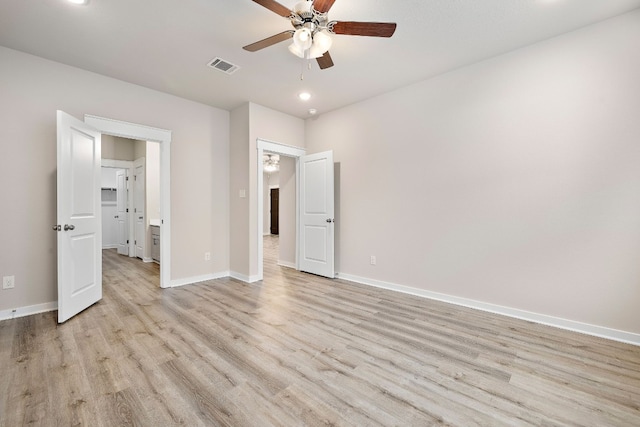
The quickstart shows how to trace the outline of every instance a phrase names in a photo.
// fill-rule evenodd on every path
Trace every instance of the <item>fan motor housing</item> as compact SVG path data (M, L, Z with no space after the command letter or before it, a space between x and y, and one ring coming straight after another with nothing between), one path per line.
M319 13L313 9L310 11L306 11L292 14L291 19L291 23L294 28L298 29L303 28L307 28L313 33L327 28L327 24L328 20L326 14L327 13Z

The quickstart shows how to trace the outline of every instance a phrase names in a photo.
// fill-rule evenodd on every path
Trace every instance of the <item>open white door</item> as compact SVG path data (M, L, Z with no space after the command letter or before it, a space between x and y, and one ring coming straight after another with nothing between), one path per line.
M101 134L89 125L61 111L57 111L57 214L58 222L55 227L58 232L57 246L58 250L58 322L62 323L101 299L102 295L102 281L101 190Z
M117 194L116 198L117 224L117 253L121 255L128 255L128 217L127 200L128 202L127 189L126 170L123 169L116 172L116 184Z
M300 270L311 273L331 278L335 278L334 263L334 174L333 151L299 157L300 191L300 228L299 232L300 240Z

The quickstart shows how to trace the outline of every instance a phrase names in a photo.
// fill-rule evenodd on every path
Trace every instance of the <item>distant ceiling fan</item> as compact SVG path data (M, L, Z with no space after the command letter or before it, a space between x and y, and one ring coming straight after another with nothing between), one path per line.
M333 61L328 51L332 43L331 34L351 35L381 37L390 37L395 33L396 23L341 21L329 21L326 15L336 0L308 0L297 3L292 10L273 0L252 0L255 2L281 16L289 19L295 30L288 30L243 47L247 51L254 52L286 40L293 38L293 43L289 46L289 50L298 57L309 59L316 59L320 68L324 69L334 66Z

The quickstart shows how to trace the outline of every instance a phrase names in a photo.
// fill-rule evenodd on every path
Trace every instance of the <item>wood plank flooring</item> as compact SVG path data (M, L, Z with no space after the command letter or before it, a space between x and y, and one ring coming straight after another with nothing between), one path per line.
M0 426L155 426L425 426L436 425L461 426L640 426L640 348L509 318L337 280L332 281L277 266L277 237L265 238L265 281L251 285L228 278L166 290L158 289L158 266L119 256L113 251L104 251L104 300L60 326L53 312L0 322Z

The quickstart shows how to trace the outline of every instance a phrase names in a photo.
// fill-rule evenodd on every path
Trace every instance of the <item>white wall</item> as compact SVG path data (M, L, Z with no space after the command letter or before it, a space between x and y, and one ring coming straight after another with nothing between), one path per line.
M279 195L280 199L279 210L279 263L294 268L296 259L296 178L295 159L290 157L280 156L279 187L280 185Z
M101 139L102 151L101 155L102 159L132 161L136 159L135 154L134 142L135 140L124 138L108 135L103 135Z
M250 143L249 138L250 127L249 104L247 103L232 111L230 121L230 242L230 271L236 276L240 275L248 278L250 269L249 248L249 154ZM245 197L240 197L240 191L244 192Z
M483 62L306 121L307 153L333 149L339 172L339 235L338 260L340 273L415 288L634 333L640 333L640 78L640 10ZM370 254L377 256L377 266L369 265Z
M133 145L134 149L134 160L136 160L147 156L147 141L137 140L132 140L134 141Z
M61 109L78 118L91 114L171 130L173 139L171 144L172 258L171 270L172 280L186 280L228 270L229 178L229 113L225 111L8 49L0 47L0 114L3 124L0 128L0 182L5 183L3 200L12 200L0 212L0 221L7 226L0 228L0 241L13 243L0 245L0 276L16 275L16 289L0 291L0 311L53 302L57 300L56 234L51 228L56 221L56 110ZM212 252L212 261L204 261L204 251Z

